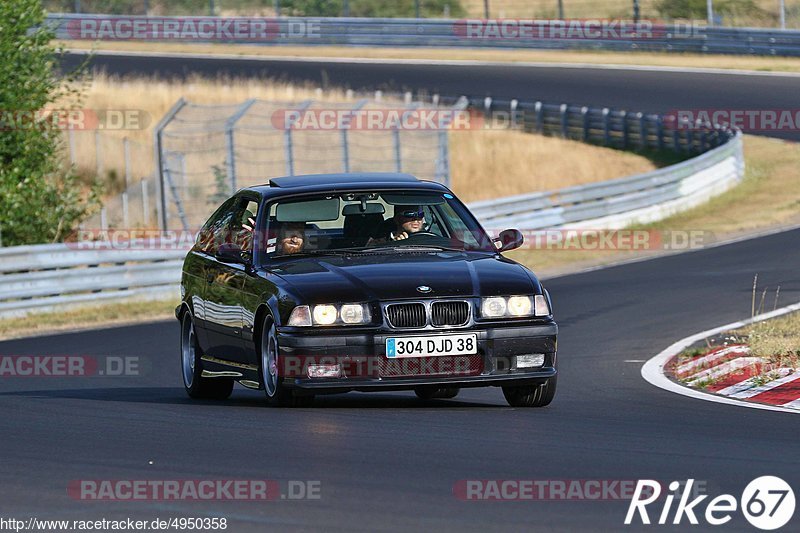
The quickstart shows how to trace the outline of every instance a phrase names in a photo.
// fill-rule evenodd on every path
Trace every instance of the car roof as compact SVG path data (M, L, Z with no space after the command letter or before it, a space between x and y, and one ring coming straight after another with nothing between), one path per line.
M410 174L398 173L342 173L338 174L318 174L291 176L270 179L268 184L255 186L247 188L266 196L276 196L306 192L341 191L371 189L412 189L442 191L449 191L446 187L436 182L421 180Z

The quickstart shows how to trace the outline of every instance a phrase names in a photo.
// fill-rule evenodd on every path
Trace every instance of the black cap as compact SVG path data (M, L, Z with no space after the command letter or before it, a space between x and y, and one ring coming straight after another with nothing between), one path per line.
M422 206L414 205L410 205L408 206L397 206L396 211L396 215L406 218L424 218L424 211Z

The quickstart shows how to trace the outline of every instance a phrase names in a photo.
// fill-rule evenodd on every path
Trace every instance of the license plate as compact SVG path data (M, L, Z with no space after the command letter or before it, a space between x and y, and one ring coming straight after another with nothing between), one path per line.
M456 334L452 335L422 336L386 338L386 358L423 357L458 355L471 355L477 353L477 341L476 334Z

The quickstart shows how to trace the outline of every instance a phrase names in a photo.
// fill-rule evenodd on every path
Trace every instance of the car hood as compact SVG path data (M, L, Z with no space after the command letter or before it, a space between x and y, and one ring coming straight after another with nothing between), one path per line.
M429 297L463 297L541 293L541 287L533 274L521 265L502 257L488 254L452 252L420 253L378 254L343 256L307 257L286 262L271 270L287 282L299 301L306 303L347 302L410 299ZM430 286L431 291L426 293L417 289Z

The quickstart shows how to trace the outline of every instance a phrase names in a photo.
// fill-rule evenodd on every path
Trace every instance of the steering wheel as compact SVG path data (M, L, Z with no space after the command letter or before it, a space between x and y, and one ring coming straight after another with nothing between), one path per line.
M411 234L405 239L394 241L396 244L401 246L405 243L409 245L416 245L423 246L427 245L434 246L451 246L450 240L435 233L430 231L421 230Z
M407 239L403 239L405 240L410 239L414 237L421 237L425 236L430 237L440 237L439 235L435 233L430 231L420 230L420 231L413 233L408 234L408 235Z

